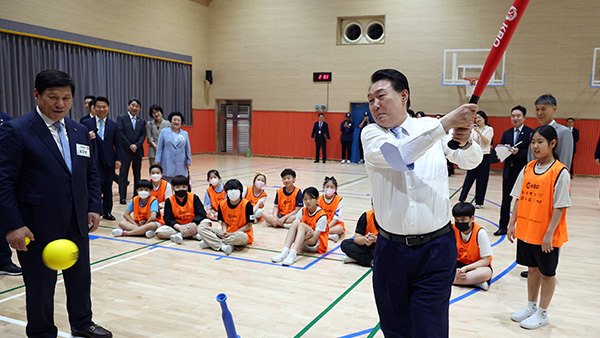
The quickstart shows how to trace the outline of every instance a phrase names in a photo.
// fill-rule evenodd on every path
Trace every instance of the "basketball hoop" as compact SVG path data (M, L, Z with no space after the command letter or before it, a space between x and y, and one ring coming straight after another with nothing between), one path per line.
M466 84L465 82L466 92L466 97L468 98L472 96L474 90L479 79L478 77L465 77L464 80L468 82Z

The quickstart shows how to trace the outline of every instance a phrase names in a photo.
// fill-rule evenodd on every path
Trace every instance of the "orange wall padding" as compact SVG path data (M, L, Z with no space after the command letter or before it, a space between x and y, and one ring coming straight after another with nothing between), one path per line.
M600 166L595 163L594 156L595 150L600 134L600 120L576 120L574 126L580 131L580 138L577 144L577 150L573 162L574 174L587 175L600 175ZM513 127L509 117L489 117L488 122L494 129L494 135L493 140L494 146L498 144L504 131ZM533 112L532 116L528 116L524 124L534 129L540 125ZM492 164L493 169L502 169L503 163ZM566 119L556 119L557 123L561 124L566 126Z
M272 111L252 111L252 151L253 155L312 158L315 154L315 143L310 137L313 125L318 119L318 112ZM580 139L578 143L573 165L575 174L588 175L600 175L600 166L595 163L594 154L600 132L600 120L575 120L575 126L580 132ZM215 152L215 110L194 110L194 125L183 127L189 134L193 153ZM329 159L341 159L341 154L340 132L339 127L344 118L344 113L337 113L325 112L325 120L329 125L331 139L327 146L327 154ZM498 144L504 131L512 127L509 117L496 117L490 116L488 122L494 129L494 145ZM525 124L534 129L540 125L533 114L526 119ZM491 165L496 169L502 169L503 163ZM566 119L557 119L558 123L566 125Z

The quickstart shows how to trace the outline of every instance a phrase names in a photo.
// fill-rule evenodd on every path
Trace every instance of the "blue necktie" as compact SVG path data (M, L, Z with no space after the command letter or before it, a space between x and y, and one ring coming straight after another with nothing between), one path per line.
M103 138L104 128L103 124L103 120L100 119L99 122L100 123L99 130L99 135L98 135L102 140Z
M403 131L404 129L400 126L394 128L392 128L391 131L397 139L402 139L406 137L407 136ZM410 163L412 164L407 164L407 166L409 169L410 170L414 170L414 163Z
M518 129L515 129L514 132L514 140L513 147L517 142L517 140L520 133Z
M70 152L69 144L67 140L66 135L62 127L62 123L59 121L52 124L57 128L61 145L63 157L68 168L71 173L72 173L71 153Z
M134 116L132 119L132 125L134 130L135 130L136 124L136 119Z

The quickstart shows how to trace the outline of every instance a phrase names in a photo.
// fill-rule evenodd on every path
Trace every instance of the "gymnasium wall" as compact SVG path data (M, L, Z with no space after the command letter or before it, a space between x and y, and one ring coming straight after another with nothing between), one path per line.
M113 41L192 56L192 83L193 87L192 100L192 108L206 108L203 89L204 83L204 72L208 67L208 55L207 51L208 39L208 7L189 0L124 0L57 0L53 1L35 0L8 0L1 3L0 10L0 18Z
M325 104L327 100L327 84L312 82L312 71L333 71L333 80L329 87L329 112L346 112L349 102L364 102L371 72L381 68L398 68L406 74L410 82L413 107L431 114L444 113L466 101L464 87L442 87L441 82L443 50L459 48L490 48L512 0L435 0L369 0L314 0L292 1L268 0L213 0L209 7L208 62L214 72L215 83L210 87L209 100L220 99L251 98L256 111L313 111L315 104ZM481 108L493 116L504 116L513 105L520 104L532 110L535 99L543 93L552 93L557 97L562 117L597 119L597 107L600 102L600 89L589 87L594 47L600 47L596 26L600 11L600 0L567 1L531 1L507 51L506 60L506 87L487 88L480 102ZM385 15L386 36L384 45L336 45L337 16Z

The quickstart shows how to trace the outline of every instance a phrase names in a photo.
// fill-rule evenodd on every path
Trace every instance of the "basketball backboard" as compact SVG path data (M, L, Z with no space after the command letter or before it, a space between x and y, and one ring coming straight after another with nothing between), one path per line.
M593 87L600 87L600 48L594 48L593 59L593 65L591 78L590 82L590 86Z
M444 49L442 85L447 86L466 86L470 84L469 79L478 78L480 75L490 50L491 49ZM505 53L500 63L488 83L488 86L505 86Z

